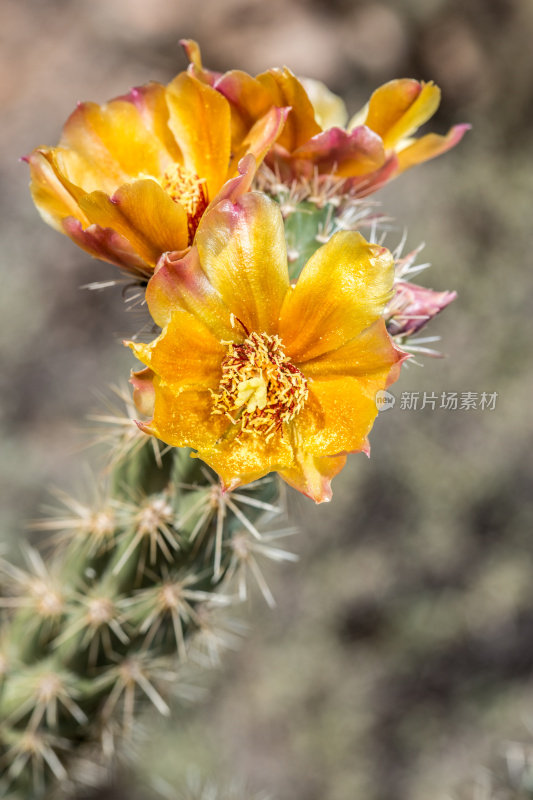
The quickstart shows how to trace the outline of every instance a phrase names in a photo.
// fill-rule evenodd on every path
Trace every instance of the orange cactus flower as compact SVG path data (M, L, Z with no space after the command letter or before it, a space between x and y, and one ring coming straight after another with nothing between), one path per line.
M67 120L58 147L39 147L26 157L31 169L31 189L36 206L46 222L70 237L93 256L111 262L145 280L150 277L162 253L185 249L191 245L202 214L227 180L237 175L237 163L246 152L251 152L260 162L283 126L288 109L271 106L246 129L238 140L232 139L230 104L220 93L184 71L166 86L153 82L136 89L103 105L81 103Z
M357 232L338 232L310 258L294 286L289 281L283 222L279 205L259 192L241 192L246 180L246 162L242 174L201 219L193 248L186 255L165 253L148 285L146 299L153 318L163 331L151 344L127 343L146 368L133 374L134 396L139 410L152 416L151 421L138 423L143 430L174 446L189 446L218 473L225 488L235 488L275 470L291 485L320 503L331 498L330 480L344 467L347 452L368 451L368 435L377 413L375 395L395 380L405 354L397 349L387 332L382 314L393 290L393 260L387 249L367 242Z
M343 180L343 189L359 196L368 195L410 167L444 153L458 143L470 125L456 125L444 136L431 133L414 140L411 135L434 114L440 102L440 90L435 84L409 79L392 80L376 90L365 107L346 124L348 116L343 102L318 81L296 78L288 68L275 68L254 77L236 69L221 75L203 68L198 44L186 39L183 44L191 62L189 72L221 93L230 102L232 113L232 130L237 138L261 115L269 108L276 105L292 107L287 121L265 160L286 183L296 179L308 179L316 175L333 175Z

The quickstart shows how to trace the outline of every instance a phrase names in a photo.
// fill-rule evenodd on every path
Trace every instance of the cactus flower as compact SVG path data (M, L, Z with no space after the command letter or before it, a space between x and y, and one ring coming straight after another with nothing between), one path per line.
M45 221L74 240L81 247L96 257L111 262L141 278L149 278L162 252L183 250L190 246L203 213L226 181L236 175L238 161L248 151L261 160L283 126L287 110L271 106L232 142L230 104L221 94L184 71L166 86L152 82L106 104L81 103L67 120L58 147L37 147L27 158L31 172L31 190L35 204Z
M286 123L265 160L283 181L307 180L316 175L334 175L343 180L343 188L359 196L368 195L410 167L439 155L456 145L470 125L455 125L445 136L429 133L416 140L411 137L435 112L440 102L440 89L431 82L426 83L411 79L397 79L384 84L373 93L367 105L346 124L348 117L343 101L317 81L296 78L288 68L273 68L255 77L235 69L222 75L203 68L198 44L186 39L183 44L191 62L189 72L212 86L228 99L232 112L232 128L237 137L272 106L290 106L291 110Z
M278 205L262 193L241 191L246 182L246 162L231 191L223 193L201 219L193 247L186 255L165 253L148 285L146 299L153 318L163 332L149 344L127 343L146 368L132 375L136 401L141 410L151 409L152 420L138 423L143 430L174 446L189 446L218 473L225 488L236 488L275 470L293 486L318 502L331 499L330 480L344 467L347 452L368 451L368 435L377 413L375 394L396 379L404 354L397 349L386 330L383 312L393 293L393 258L385 248L367 243L358 232L338 232L308 260L295 286L290 284L282 216Z

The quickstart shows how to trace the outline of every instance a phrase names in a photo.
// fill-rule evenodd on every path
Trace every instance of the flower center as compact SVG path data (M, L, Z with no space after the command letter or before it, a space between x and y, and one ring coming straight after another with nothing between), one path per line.
M174 164L166 170L161 179L161 186L170 196L176 202L185 208L188 218L188 230L189 244L192 244L200 219L208 205L207 190L204 179L200 179L197 175L178 164Z
M258 433L268 441L301 411L308 396L307 380L285 355L280 337L252 332L242 344L229 344L227 355L222 363L222 375L218 393L212 392L214 403L213 414L224 414L235 424L241 423L240 433Z

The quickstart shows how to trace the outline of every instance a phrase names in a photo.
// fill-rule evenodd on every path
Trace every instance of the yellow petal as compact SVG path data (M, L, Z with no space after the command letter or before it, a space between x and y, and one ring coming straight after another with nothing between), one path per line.
M312 499L317 503L328 502L332 497L331 481L344 467L346 460L346 455L317 457L301 451L296 453L294 462L290 467L280 470L280 476L290 485Z
M212 397L209 391L200 389L177 389L156 376L154 379L155 395L154 417L150 422L139 425L144 431L155 436L171 446L180 447L187 446L197 450L211 450L223 435L231 423L226 417L212 414Z
M306 78L299 78L313 106L315 114L315 118L323 131L333 127L339 127L344 128L347 122L348 116L346 107L344 101L338 96L331 92L327 86L322 82L314 79Z
M306 361L302 367L305 377L318 380L334 377L346 376L355 377L362 382L370 382L374 381L376 374L381 374L400 365L407 355L397 347L388 333L383 319L379 319L365 330L361 334L335 350L331 351L311 360ZM396 369L393 374L397 375Z
M466 124L453 126L448 133L444 136L432 133L423 136L408 146L401 150L397 154L399 167L398 171L402 172L414 165L421 163L442 154L456 145L462 138L466 131L470 129L470 125Z
M80 206L90 222L106 228L111 228L128 240L147 263L155 266L162 253L171 250L182 250L187 246L188 240L187 213L179 204L175 203L163 189L153 180L141 180L121 186L111 200L104 192L96 191L79 199Z
M175 310L181 309L198 317L218 339L233 340L236 334L239 339L241 331L231 325L230 312L219 294L210 283L200 265L197 249L194 247L187 252L165 253L160 260L146 290L146 301L153 319L162 328L169 323Z
M204 390L210 389L217 390L221 375L221 363L226 353L226 347L215 338L201 321L185 311L176 308L169 323L157 339L148 344L129 342L127 343L140 361L148 367L172 389L177 391L183 387L194 387Z
M199 457L215 470L220 477L224 486L229 489L251 482L273 471L278 471L293 463L293 453L288 438L278 435L267 441L263 438L252 434L239 439L231 438L231 428L225 438L213 448L207 449L198 448L199 452Z
M160 156L162 171L173 164L182 162L181 152L168 125L169 119L169 111L167 103L167 91L165 86L156 82L150 82L144 85L134 88L123 98L134 105L138 111L144 125L154 136L158 140L161 150ZM143 166L143 172L148 171Z
M183 154L184 164L187 169L206 180L209 199L214 197L226 179L229 167L231 144L230 109L227 101L219 92L192 76L182 72L167 86L167 100L170 113L169 124Z
M229 173L233 174L236 166L246 154L251 154L255 157L257 164L261 163L272 146L279 136L286 121L290 108L282 108L272 107L269 111L256 122L246 136L232 158Z
M363 380L353 377L343 376L320 380L314 380L309 383L309 396L304 409L293 422L300 444L298 449L315 456L333 455L364 450L367 444L367 437L378 411L375 399L376 392L386 386L389 369L387 368L370 377L366 376Z
M410 79L396 79L382 86L374 92L369 102L368 111L365 124L381 136L385 147L390 148L416 130L434 114L440 102L440 89L431 82L425 83Z
M321 128L315 119L315 114L313 106L303 86L287 67L282 69L274 69L257 76L257 80L269 91L272 104L279 107L291 107L291 111L283 130L278 140L278 144L290 152L305 143L313 136L321 132Z
M33 151L27 158L30 167L31 181L30 187L34 202L44 220L49 224L63 233L62 219L71 216L83 223L88 224L87 218L80 208L76 199L70 191L49 150L44 147Z
M146 127L139 109L131 102L120 99L101 106L95 103L81 103L70 117L64 127L60 145L75 152L77 157L75 162L67 153L68 166L66 173L69 179L89 192L94 184L93 176L96 172L98 188L109 192L132 177L142 174L158 177L172 161L154 134Z
M198 229L195 240L198 250L202 267L208 279L221 296L225 304L248 331L275 333L280 309L289 285L284 227L279 205L263 194L252 192L243 195L234 203L226 199L206 212Z
M360 234L355 232L338 232L324 245L315 252L305 266L294 289L287 295L281 311L279 329L287 354L296 363L304 362L336 349L358 335L381 316L384 307L391 297L394 272L392 255L384 248L373 244L368 244Z
M217 76L216 86L218 91L228 100L231 110L232 141L234 150L240 150L242 142L256 121L262 118L273 107L279 105L275 102L271 91L257 79L240 70L231 70L221 76Z

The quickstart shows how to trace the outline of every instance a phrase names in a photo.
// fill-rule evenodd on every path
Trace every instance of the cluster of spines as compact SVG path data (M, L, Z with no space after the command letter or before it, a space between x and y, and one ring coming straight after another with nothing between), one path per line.
M146 701L167 716L172 698L184 689L183 672L185 663L213 664L235 635L231 622L220 624L221 609L247 597L249 578L257 582L267 602L274 603L257 559L290 560L293 556L275 545L272 540L290 531L267 532L284 508L276 479L268 478L230 493L223 493L214 475L184 450L156 451L147 437L129 450L125 461L115 462L96 505L86 505L62 494L63 513L35 525L55 535L53 554L44 561L37 549L25 547L25 567L2 561L3 589L0 604L6 610L0 634L0 794L30 800L45 797L52 787L73 788L77 780L100 780L107 764L111 771L117 750L134 733L138 710Z

